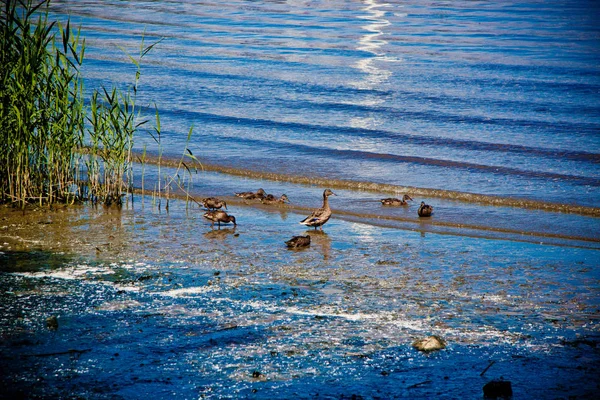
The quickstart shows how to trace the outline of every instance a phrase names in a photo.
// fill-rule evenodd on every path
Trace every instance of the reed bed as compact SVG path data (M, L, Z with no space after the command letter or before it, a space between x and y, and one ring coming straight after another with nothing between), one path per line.
M133 85L125 91L103 88L93 90L88 107L84 101L83 80L80 70L84 60L85 40L80 37L80 29L73 30L69 20L65 25L48 19L49 0L35 3L31 0L5 0L0 15L0 141L0 202L17 204L23 208L29 203L49 204L60 202L72 203L86 200L107 205L121 205L124 197L132 188L132 152L134 133L148 121L139 119L140 113L136 101L142 59L160 40L148 46L142 40L138 57L128 56L137 68Z

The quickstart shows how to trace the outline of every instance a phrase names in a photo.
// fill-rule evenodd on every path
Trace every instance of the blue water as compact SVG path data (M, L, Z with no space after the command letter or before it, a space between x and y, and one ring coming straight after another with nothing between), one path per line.
M490 213L524 233L561 232L565 235L600 239L597 219L576 215L531 214L524 224L520 209L493 210L446 202L448 191L598 208L600 204L600 7L594 2L361 2L283 2L57 1L52 4L53 15L80 25L87 47L84 74L88 91L103 85L126 88L133 83L135 68L124 52L137 56L143 37L147 45L163 39L143 60L138 102L145 117L154 120L154 106L161 112L163 157L178 157L187 147L205 163L261 173L271 172L296 176L435 190L435 198L421 198L439 209L435 220L457 225L474 218L483 229L504 229ZM203 195L231 195L234 191L257 190L225 174L221 191L204 188L205 177L197 177L194 188ZM158 152L157 144L143 129L137 135L134 149ZM373 203L364 203L371 213L390 214ZM362 212L361 207L337 204L340 211ZM364 196L353 191L347 195L356 206ZM371 201L391 194L371 193ZM189 128L194 127L190 143L186 143ZM258 186L277 187L267 180ZM548 220L556 221L551 229L546 228Z

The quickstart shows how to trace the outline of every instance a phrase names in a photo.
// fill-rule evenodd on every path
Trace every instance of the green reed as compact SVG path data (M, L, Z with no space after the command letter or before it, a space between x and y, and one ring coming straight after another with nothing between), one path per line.
M16 203L23 207L28 203L51 204L55 202L70 202L86 200L120 205L125 195L131 188L133 180L132 165L132 151L134 132L147 121L138 122L139 109L136 105L141 60L158 42L146 47L143 38L137 58L128 56L137 68L133 86L126 91L103 88L93 91L89 107L84 106L83 81L80 71L85 54L85 40L80 38L80 31L71 29L70 23L50 22L48 18L49 0L34 4L32 0L5 0L0 15L0 141L0 201Z
M51 203L58 200L67 201L74 199L74 150L82 144L84 107L82 92L82 82L79 70L86 46L77 33L71 31L69 22L64 26L58 23L48 21L47 12L34 19L34 15L47 1L34 6L31 1L20 1L8 0L4 4L0 17L0 114L0 133L3 144L0 148L0 200L18 202L23 205L27 202Z

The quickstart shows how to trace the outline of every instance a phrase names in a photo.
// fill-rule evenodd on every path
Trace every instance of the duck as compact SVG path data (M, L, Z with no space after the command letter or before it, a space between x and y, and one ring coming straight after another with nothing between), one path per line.
M209 209L210 210L214 210L219 209L223 207L227 210L227 206L225 202L225 201L222 200L214 197L209 197L201 200L201 201L205 208Z
M236 196L239 197L249 200L257 199L261 199L265 197L266 196L266 192L262 188L258 188L257 192L245 192L235 193Z
M295 236L293 237L289 240L285 242L288 248L298 248L307 247L310 245L311 239L310 235L305 235L307 236Z
M203 217L211 221L211 226L214 226L215 221L218 225L220 227L222 223L231 223L231 221L235 227L237 225L236 220L233 215L229 215L224 211L219 210L215 211L209 211L204 214Z
M408 205L408 200L412 201L413 199L409 196L405 194L402 198L403 199L393 198L387 198L380 200L383 206L404 206Z
M289 201L289 199L286 194L282 194L279 199L277 198L271 194L269 194L264 197L261 201L263 204L276 204L281 203L279 204L284 204Z
M419 217L428 217L432 215L433 211L433 207L429 205L425 204L426 203L422 201L420 206L417 212Z
M315 228L315 231L318 227L322 227L330 218L332 214L329 204L328 197L335 194L330 189L326 189L323 193L323 206L315 211L309 216L304 219L299 223L301 224Z

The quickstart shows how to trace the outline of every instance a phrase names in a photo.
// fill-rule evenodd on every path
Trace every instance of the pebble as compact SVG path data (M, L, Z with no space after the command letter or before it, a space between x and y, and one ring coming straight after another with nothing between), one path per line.
M426 352L430 352L440 350L446 348L446 343L440 336L433 335L426 338L417 340L413 344L414 348L420 351Z

